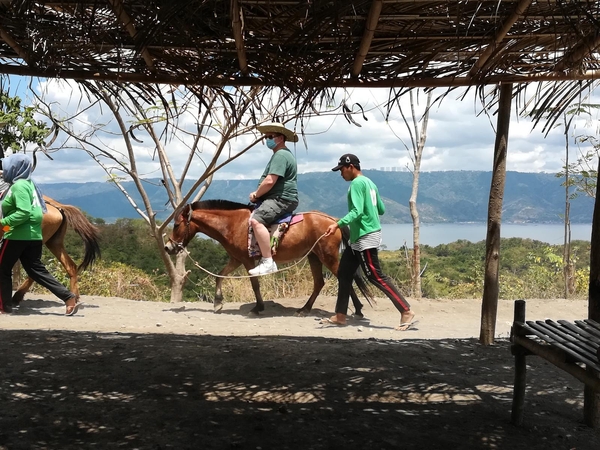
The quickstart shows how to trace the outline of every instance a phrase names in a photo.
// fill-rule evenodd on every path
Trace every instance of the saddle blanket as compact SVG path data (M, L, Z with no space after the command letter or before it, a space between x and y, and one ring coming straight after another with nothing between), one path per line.
M303 220L303 214L297 214L291 215L291 214L281 218L275 223L267 227L271 237L270 239L272 255L276 255L277 248L280 243L283 236L290 226ZM258 258L262 256L260 249L254 235L252 227L249 224L248 229L248 248L249 256L253 258Z

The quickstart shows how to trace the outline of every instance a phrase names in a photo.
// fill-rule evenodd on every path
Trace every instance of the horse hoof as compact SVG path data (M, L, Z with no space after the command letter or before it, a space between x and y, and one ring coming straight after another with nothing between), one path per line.
M214 304L214 313L217 314L221 312L223 308L223 304L221 303L217 303L219 304Z
M308 312L302 309L297 311L296 310L295 316L298 317L306 317L308 313Z
M248 314L248 318L249 317L255 318L260 317L259 314L259 312L254 310L255 309L251 310Z

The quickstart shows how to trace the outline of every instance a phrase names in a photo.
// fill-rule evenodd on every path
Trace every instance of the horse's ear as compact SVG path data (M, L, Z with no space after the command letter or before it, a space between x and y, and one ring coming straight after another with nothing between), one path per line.
M190 213L189 212L190 206L191 205L187 204L180 208L178 213L176 214L176 218L180 218L179 220L183 221L187 221L189 217Z

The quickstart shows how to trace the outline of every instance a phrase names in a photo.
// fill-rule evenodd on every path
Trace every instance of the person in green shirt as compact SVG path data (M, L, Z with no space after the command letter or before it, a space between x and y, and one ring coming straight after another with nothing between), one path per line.
M292 153L286 146L286 141L298 142L298 136L293 131L289 130L279 123L271 123L256 127L264 135L267 146L273 153L259 181L257 189L249 194L249 200L257 205L250 218L250 223L262 257L259 265L249 271L249 275L263 275L276 272L278 268L272 257L270 238L270 234L267 227L283 216L294 211L298 207L297 171L297 163Z
M339 171L344 180L351 181L347 195L348 213L336 223L330 225L325 232L325 237L335 233L340 227L349 226L350 230L350 246L346 247L342 255L338 270L338 293L335 311L336 315L330 318L324 319L321 323L340 325L345 325L351 288L355 272L361 266L367 278L389 298L401 314L401 322L395 329L399 331L407 331L417 322L413 321L415 315L410 306L389 277L382 272L378 258L378 248L381 243L381 228L379 216L385 214L385 207L380 196L376 185L367 177L362 174L358 157L352 154L345 154L339 160L337 166L331 170Z
M2 218L0 222L0 234L3 238L0 248L0 313L11 313L13 309L12 298L12 268L19 259L28 276L64 301L66 305L66 315L71 316L75 313L79 305L77 296L56 280L47 270L41 260L42 250L42 218L47 209L41 193L30 177L33 169L33 161L29 155L17 153L1 160L2 175L5 182L9 184L8 190L4 193L1 205L2 211Z

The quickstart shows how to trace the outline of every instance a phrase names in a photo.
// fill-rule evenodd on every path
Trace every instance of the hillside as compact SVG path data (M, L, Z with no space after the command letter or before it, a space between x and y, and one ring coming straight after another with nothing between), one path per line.
M445 172L425 172L421 174L418 202L421 221L425 223L458 222L485 222L487 218L487 206L492 172L472 171L449 171ZM542 223L561 222L564 211L564 188L554 174L507 172L503 217L504 223ZM44 193L64 203L76 205L93 217L98 217L110 222L120 218L138 218L137 214L122 193L109 183L103 182L67 183L46 184L41 186ZM338 218L346 213L346 195L348 184L335 172L314 172L299 175L300 205L299 210L321 210ZM411 174L407 172L390 172L367 170L365 174L377 184L388 210L382 218L383 223L407 223L411 221L408 205L412 180ZM258 180L220 180L212 183L204 199L225 199L247 203L248 193L255 189ZM165 217L170 211L164 189L158 179L144 185L159 217ZM594 200L585 196L571 201L571 221L575 223L591 223ZM125 187L135 200L140 201L133 183L125 183Z

